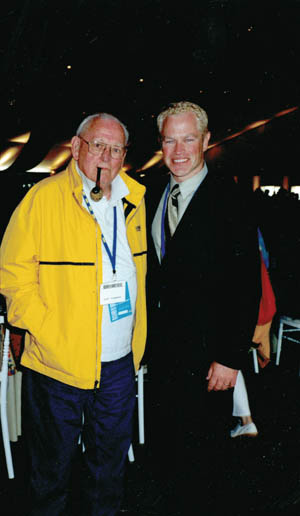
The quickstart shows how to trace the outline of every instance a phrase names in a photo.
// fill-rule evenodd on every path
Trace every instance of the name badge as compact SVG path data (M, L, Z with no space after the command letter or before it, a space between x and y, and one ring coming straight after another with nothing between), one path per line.
M130 296L129 291L128 284L126 281L126 297L125 302L121 302L117 303L109 304L109 309L110 319L112 323L121 319L132 315L132 310Z
M126 281L122 281L108 282L100 285L100 304L103 305L114 303L125 302L125 289Z

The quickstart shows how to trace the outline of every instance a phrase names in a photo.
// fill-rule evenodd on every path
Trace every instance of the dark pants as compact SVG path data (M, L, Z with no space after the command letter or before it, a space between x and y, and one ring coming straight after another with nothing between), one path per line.
M222 460L222 447L229 430L224 423L224 419L230 421L232 412L232 389L222 392L207 392L207 382L206 378L208 367L197 371L190 371L179 367L173 370L166 367L164 373L157 376L155 370L149 385L149 404L146 415L149 419L147 426L147 439L149 451L151 468L151 474L154 484L154 495L150 491L152 483L148 481L150 495L146 503L146 507L153 505L158 498L157 493L163 492L163 499L158 501L157 512L165 516L170 514L191 515L200 513L199 504L200 498L205 508L205 496L209 483L216 478L216 472L221 470ZM194 512L188 506L195 507Z
M157 463L159 472L164 475L164 465L168 474L171 470L176 476L183 469L185 464L196 458L196 449L202 454L207 445L206 441L210 438L214 439L221 435L223 439L227 430L222 423L222 416L227 414L228 420L231 421L233 389L222 392L207 392L207 382L204 375L185 371L174 375L170 374L167 379L154 380L149 387L150 392L149 417L151 421L147 433L160 459Z
M114 516L119 508L122 497L125 462L132 437L132 420L136 396L133 360L131 353L125 357L115 361L102 364L101 383L98 391L78 389L27 369L23 373L24 415L32 469L31 474L32 505L31 516L58 516L65 513L72 463L78 448L78 440L81 433L85 448L83 456L87 472L82 480L83 488L83 507L80 514L92 516ZM81 424L84 414L84 425Z

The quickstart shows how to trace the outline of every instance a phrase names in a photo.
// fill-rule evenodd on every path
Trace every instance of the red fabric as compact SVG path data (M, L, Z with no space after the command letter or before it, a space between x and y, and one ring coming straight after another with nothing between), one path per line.
M267 269L262 257L261 255L261 274L262 290L262 294L260 303L258 320L257 325L264 325L272 320L276 312L276 300Z
M15 328L11 328L10 335L10 348L12 352L14 358L17 363L19 362L22 351L23 345L23 336L24 332Z

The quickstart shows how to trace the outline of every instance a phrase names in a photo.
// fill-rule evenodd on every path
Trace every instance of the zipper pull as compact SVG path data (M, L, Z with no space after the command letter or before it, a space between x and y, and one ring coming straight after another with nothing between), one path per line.
M97 390L97 386L99 382L98 381L97 379L94 384L94 392L95 394Z

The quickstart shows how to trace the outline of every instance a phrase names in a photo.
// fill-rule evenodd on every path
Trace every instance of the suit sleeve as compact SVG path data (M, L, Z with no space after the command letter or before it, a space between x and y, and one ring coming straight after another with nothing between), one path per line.
M251 206L251 198L245 198L234 191L227 197L231 204L226 206L225 215L219 228L226 237L225 241L219 232L219 242L223 242L223 249L219 248L217 254L216 280L215 291L219 293L216 298L215 345L215 361L238 370L245 364L252 343L252 339L257 322L261 292L260 260L257 227L255 216Z

